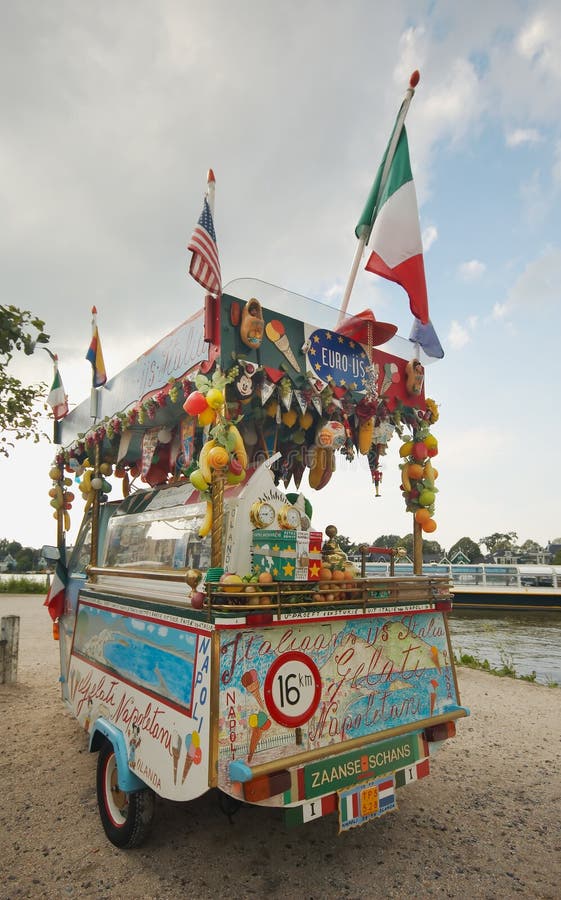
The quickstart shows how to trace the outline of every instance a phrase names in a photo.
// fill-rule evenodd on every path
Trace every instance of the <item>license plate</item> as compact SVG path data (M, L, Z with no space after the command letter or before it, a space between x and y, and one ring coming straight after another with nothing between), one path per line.
M397 805L395 793L395 776L391 775L338 792L339 822L339 830L342 832L359 826L370 820L381 816L396 809Z

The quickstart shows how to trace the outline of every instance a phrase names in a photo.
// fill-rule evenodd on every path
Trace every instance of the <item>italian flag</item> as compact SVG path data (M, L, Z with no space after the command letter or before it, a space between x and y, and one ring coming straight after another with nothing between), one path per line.
M48 403L51 407L55 420L58 421L68 414L68 407L67 396L65 392L56 361L54 367L54 378L47 400Z
M59 559L56 564L54 576L48 593L44 603L47 607L51 618L55 621L63 615L67 582L67 571L63 562Z
M407 137L405 127L401 127L400 135L392 158L388 160L388 153L393 142L395 128L383 158L364 210L355 231L358 238L365 238L372 251L365 268L369 271L401 285L409 295L411 313L425 325L429 320L427 292L416 193L411 171Z

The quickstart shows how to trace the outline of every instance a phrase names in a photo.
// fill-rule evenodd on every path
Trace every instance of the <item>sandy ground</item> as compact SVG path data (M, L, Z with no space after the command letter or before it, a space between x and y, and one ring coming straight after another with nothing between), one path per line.
M158 799L155 828L147 844L133 851L119 851L107 841L99 821L95 792L96 755L88 753L85 735L65 710L59 697L57 644L52 641L49 618L40 597L0 595L0 615L21 615L19 683L0 687L0 897L5 898L247 898L372 898L376 897L561 898L561 690L496 677L464 669L458 671L463 702L472 709L471 718L459 721L458 736L435 757L431 777L398 792L399 811L339 837L335 815L292 830L285 827L282 812L246 806L236 813L232 825L221 811L213 791L191 804L176 804Z

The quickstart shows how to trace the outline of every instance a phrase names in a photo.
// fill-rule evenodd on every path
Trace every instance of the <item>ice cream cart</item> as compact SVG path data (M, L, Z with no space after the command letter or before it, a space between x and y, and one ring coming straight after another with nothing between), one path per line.
M337 493L332 527L321 533L314 525L314 496L337 479L337 460L368 466L373 489L364 499L365 515L379 490L381 460L391 439L400 444L401 488L419 552L423 533L433 531L437 405L425 397L422 355L412 360L411 344L368 311L338 320L336 310L260 281L241 279L223 288L221 299L208 295L204 307L96 392L94 418L91 397L56 424L58 451L51 473L59 534L57 587L48 599L60 641L62 700L88 734L90 751L98 751L97 792L102 824L109 839L119 847L137 846L149 833L156 795L186 802L213 788L242 803L283 808L288 824L298 824L334 812L343 831L395 810L401 788L428 775L435 749L455 733L456 721L469 713L460 700L447 622L451 601L449 578L424 574L418 551L414 576L369 577L366 560L349 559L337 541L337 512L346 497ZM78 478L86 513L71 558L64 557L64 532L71 482ZM111 483L123 498L109 500Z

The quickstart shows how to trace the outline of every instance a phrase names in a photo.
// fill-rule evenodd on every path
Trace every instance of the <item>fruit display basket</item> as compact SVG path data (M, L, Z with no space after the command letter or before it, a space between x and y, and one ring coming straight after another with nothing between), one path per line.
M296 610L317 609L328 610L353 607L364 613L369 609L388 606L405 607L429 603L441 610L450 608L452 599L450 579L446 576L413 576L409 578L356 578L351 581L335 583L310 582L306 583L282 582L256 585L253 593L247 593L245 589L239 590L220 583L207 583L204 607L211 619L213 612L223 612L259 610L279 615Z

